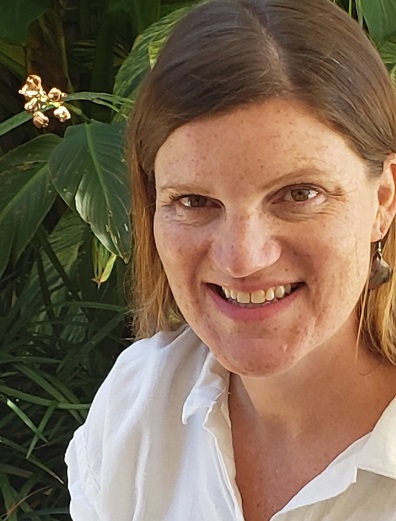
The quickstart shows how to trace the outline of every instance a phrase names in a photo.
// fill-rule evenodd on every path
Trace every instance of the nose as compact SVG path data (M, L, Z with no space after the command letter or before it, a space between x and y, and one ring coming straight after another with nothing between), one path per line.
M242 278L250 276L276 263L281 254L281 247L279 241L275 238L274 230L269 221L263 216L253 213L249 214L243 214L225 218L212 241L212 253L214 262L223 270L234 278Z

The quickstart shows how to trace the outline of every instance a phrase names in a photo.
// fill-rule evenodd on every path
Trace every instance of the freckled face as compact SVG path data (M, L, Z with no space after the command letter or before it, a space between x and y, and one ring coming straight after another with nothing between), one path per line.
M295 103L274 100L238 109L229 114L191 122L177 129L164 143L157 154L155 168L157 197L154 230L156 245L175 299L186 320L197 334L209 347L223 366L240 375L265 376L291 369L306 357L339 349L341 357L347 346L354 348L356 336L354 310L368 275L372 229L378 208L377 184L367 177L363 161L345 144L344 140Z

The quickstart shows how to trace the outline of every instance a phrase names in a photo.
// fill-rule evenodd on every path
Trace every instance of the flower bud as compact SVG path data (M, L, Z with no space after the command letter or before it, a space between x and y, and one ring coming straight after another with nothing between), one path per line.
M58 118L61 122L63 122L71 118L71 115L69 111L66 107L62 106L60 106L54 110L54 116Z
M66 96L66 94L64 93L59 89L55 87L52 87L48 93L48 99L53 102L58 102L62 99L61 98Z
M38 108L38 99L35 97L34 97L24 105L24 108L27 112L32 113Z
M26 83L18 92L19 93L24 96L26 100L30 100L37 96L39 93L38 91L34 90L30 90Z
M39 111L36 111L33 115L33 124L38 128L44 128L48 126L49 122L49 118Z
M26 83L27 87L31 90L35 90L38 92L42 89L42 85L40 76L36 75L29 75L26 80Z

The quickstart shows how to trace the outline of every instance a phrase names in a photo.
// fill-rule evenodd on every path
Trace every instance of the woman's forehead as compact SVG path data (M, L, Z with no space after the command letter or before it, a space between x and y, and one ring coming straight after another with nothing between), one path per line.
M294 102L276 99L241 107L229 113L191 121L175 130L160 148L157 154L155 165L155 171L169 169L174 173L179 169L186 169L190 172L208 167L212 168L237 165L241 168L252 163L256 169L260 163L266 168L287 164L297 160L301 163L312 161L322 161L325 156L328 161L348 153L358 160L360 159L349 148L342 137L318 120L306 109Z

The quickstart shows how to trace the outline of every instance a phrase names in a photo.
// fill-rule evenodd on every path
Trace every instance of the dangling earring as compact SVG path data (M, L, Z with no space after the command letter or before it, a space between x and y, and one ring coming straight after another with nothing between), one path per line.
M375 251L372 260L368 286L369 290L376 289L382 285L390 280L392 276L392 268L388 264L382 257L382 249L381 240L377 242Z

